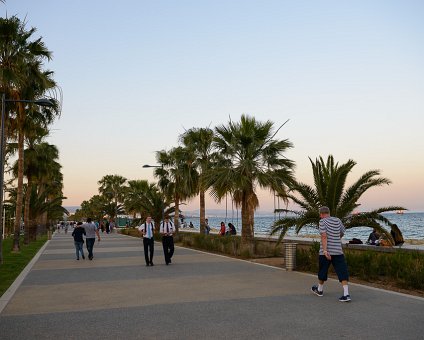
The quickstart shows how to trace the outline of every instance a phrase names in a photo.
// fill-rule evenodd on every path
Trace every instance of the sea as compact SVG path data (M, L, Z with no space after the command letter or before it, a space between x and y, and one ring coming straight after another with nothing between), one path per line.
M382 214L391 222L397 224L405 239L420 240L424 240L424 212L406 212L402 214L390 213ZM276 216L272 215L261 215L255 216L254 224L255 236L262 237L269 237L274 221L279 218L278 213ZM207 216L211 227L219 230L221 221L228 225L228 223L232 223L240 235L241 229L241 217L239 216L222 217L218 216ZM367 240L369 235L372 230L366 227L360 227L356 228L348 229L345 234L344 239L349 240L353 238L361 239L364 243ZM299 234L299 236L314 235L319 235L317 229L310 227L304 227ZM188 226L191 221L193 224L195 229L199 229L199 217L192 217L186 216L185 221ZM286 236L296 236L295 230L289 230ZM284 213L279 216L284 218ZM385 228L390 231L389 227Z

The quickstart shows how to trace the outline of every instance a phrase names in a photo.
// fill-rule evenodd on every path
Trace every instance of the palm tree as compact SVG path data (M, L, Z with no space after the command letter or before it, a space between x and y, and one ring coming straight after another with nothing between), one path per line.
M48 211L43 212L43 214L37 217L37 223L44 227L51 227L51 222L55 219L63 219L63 214L60 215L60 209L54 207L59 201L61 205L64 198L63 195L63 175L61 171L62 166L58 163L58 155L56 147L52 145L43 143L39 152L45 148L45 153L49 156L43 160L43 167L44 171L39 171L36 183L39 198L44 197L46 203L51 203ZM57 158L55 158L56 154Z
M190 149L193 153L195 157L195 163L199 176L199 181L200 211L200 232L204 234L205 224L205 192L207 189L204 179L204 175L211 166L211 161L213 150L212 145L214 134L212 129L206 128L192 128L184 133L180 138L186 148Z
M159 232L160 223L163 219L164 215L166 216L171 214L175 212L175 207L171 205L172 199L166 197L159 189L156 184L150 183L148 188L145 193L143 199L140 201L142 210L144 210L145 214L150 214L154 222L156 232Z
M63 177L61 173L61 166L58 162L59 154L57 147L43 141L48 134L47 130L41 126L35 127L34 126L26 132L26 143L27 147L24 151L24 174L27 180L24 198L24 215L25 235L24 242L26 244L35 239L34 229L36 220L44 227L47 222L47 210L43 211L42 216L31 211L31 207L35 205L30 201L35 199L40 201L42 196L46 202L43 203L47 205L47 201L52 202L57 202L57 198L62 198L62 186ZM16 179L18 172L18 164L17 160L12 168L13 173ZM10 143L10 147L17 147L16 143Z
M40 217L46 215L46 221L49 221L62 219L65 214L69 216L69 212L62 205L63 201L66 197L55 195L54 194L54 198L51 198L49 190L45 190L41 195L33 185L30 195L31 196L30 200L29 215L28 219L33 223L38 220L40 221ZM31 228L32 232L31 235L33 241L35 238L34 228ZM44 228L48 222L44 222ZM30 194L27 190L26 195Z
M219 202L229 193L233 198L236 206L241 207L242 225L242 247L252 253L254 230L254 211L259 205L256 190L258 186L283 193L286 189L286 185L292 181L292 170L294 166L294 162L284 157L283 153L293 146L288 139L279 140L274 137L282 126L274 132L274 125L271 121L259 122L253 117L242 115L239 123L231 121L226 125L216 126L215 133L214 146L220 156L216 164L206 176L207 185L211 186L211 195Z
M370 189L375 187L391 184L390 180L380 176L380 170L371 170L361 175L357 181L353 183L350 187L346 188L346 181L349 174L357 163L353 160L349 160L345 163L340 165L334 161L333 156L329 155L326 162L320 157L313 162L310 158L312 167L314 182L314 187L297 181L293 181L289 192L282 196L291 200L300 207L301 210L297 211L285 209L279 211L296 214L293 216L288 216L276 221L273 229L272 234L280 233L279 241L281 241L288 230L293 227L298 234L304 226L310 226L318 229L319 221L319 207L324 206L329 206L332 216L340 218L346 228L363 227L375 228L381 233L385 235L388 240L393 241L391 236L379 222L386 224L390 226L393 224L381 213L407 209L397 206L384 207L367 212L355 213L355 211L360 205L359 201L363 194Z
M0 18L0 35L2 36L0 48L1 80L2 86L2 90L9 95L11 99L18 101L24 99L33 100L39 97L47 90L55 86L52 76L52 72L42 70L44 59L51 60L51 55L40 38L33 41L30 40L35 32L35 27L28 30L25 27L25 23L20 21L17 17L13 16L12 18ZM26 121L27 105L17 101L15 112L16 116L16 123L18 139L18 179L15 230L14 236L13 251L19 251L19 238L23 199L24 139L24 128Z
M100 185L99 189L99 193L110 200L109 208L107 209L109 214L112 218L116 218L119 212L122 211L122 204L121 204L124 200L124 195L126 190L125 183L128 180L122 176L118 175L106 175L97 183Z
M34 225L34 220L29 218L31 214L33 217L34 215L30 210L33 187L40 196L43 192L43 185L46 180L46 177L49 177L47 180L51 180L49 174L55 169L60 169L60 165L57 161L59 157L59 153L57 147L42 141L47 134L47 130L36 130L37 133L32 135L32 138L26 138L28 147L24 151L24 174L27 179L27 191L28 195L25 195L24 214L25 236L25 244L28 244L30 240L30 235ZM18 165L16 161L13 170L16 177L18 171ZM59 196L62 196L61 191Z
M194 162L195 158L191 150L181 147L175 147L168 152L163 150L156 153L156 157L159 164L161 164L161 168L157 168L154 175L159 178L158 185L167 197L172 198L175 207L174 222L177 232L179 228L179 217L180 211L179 207L182 201L195 196L197 192L198 182L198 174L195 168Z
M138 213L143 218L144 211L141 207L141 202L143 199L145 194L149 188L149 184L147 180L129 180L128 185L126 189L126 193L125 197L124 202L125 211L129 214L133 214L134 218Z

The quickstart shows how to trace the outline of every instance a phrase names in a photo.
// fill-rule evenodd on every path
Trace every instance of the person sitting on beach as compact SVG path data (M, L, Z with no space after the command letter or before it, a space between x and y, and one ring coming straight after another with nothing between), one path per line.
M377 231L376 228L373 228L373 230L370 234L367 241L367 244L373 245L377 245L379 244L379 240L380 236Z
M190 228L194 228L194 226L192 222L190 220L189 227Z
M222 236L224 236L226 233L226 227L224 222L221 222L220 227L219 235L220 234Z
M391 235L395 244L395 246L401 245L404 243L404 239L402 233L396 224L392 224L394 225L391 225Z

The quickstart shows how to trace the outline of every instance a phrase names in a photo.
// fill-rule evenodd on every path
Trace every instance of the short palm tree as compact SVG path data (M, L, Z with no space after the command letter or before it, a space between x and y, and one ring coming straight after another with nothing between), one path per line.
M204 234L205 224L205 192L207 189L204 179L204 175L211 166L211 160L213 156L213 150L212 146L214 135L213 130L208 128L193 128L186 131L180 138L184 145L192 151L195 157L195 162L199 175L199 184L198 188L200 201L200 232Z
M124 197L126 189L125 184L127 179L122 176L118 175L106 175L98 182L99 186L99 193L105 197L109 199L110 202L108 210L108 214L113 218L117 217L119 210L122 210L122 204L119 204L124 201Z
M168 152L163 150L156 153L157 162L162 166L155 170L155 176L159 178L158 185L159 187L165 195L167 197L173 199L175 211L174 218L174 224L178 232L179 225L179 218L180 210L179 208L182 201L193 197L197 194L198 182L198 174L194 163L195 159L194 155L189 148L175 147Z
M397 206L384 207L367 212L356 213L355 211L360 205L359 201L363 194L370 189L375 187L391 184L390 180L380 176L380 170L371 170L361 175L359 179L346 189L346 181L349 174L357 163L353 160L349 160L345 163L340 165L334 161L333 156L329 155L326 162L321 157L314 162L310 159L313 171L314 187L294 180L288 193L282 196L292 201L300 207L298 211L286 209L281 209L278 211L291 213L295 215L285 217L275 222L272 234L280 233L279 242L284 237L287 231L291 228L295 228L296 233L299 233L303 227L308 226L318 228L319 222L319 207L327 205L330 209L331 215L340 218L347 229L357 227L365 227L376 228L380 233L385 235L388 240L393 241L391 236L380 223L388 225L393 225L382 213L391 211L406 210L405 208Z
M34 221L38 220L41 216L46 215L46 221L48 221L62 219L64 215L69 215L69 212L62 206L63 200L67 198L56 194L55 194L53 198L50 197L50 190L46 190L40 194L35 187L32 187L30 203L30 207L29 220ZM34 233L32 233L32 237L35 237ZM26 195L30 194L27 190ZM43 227L46 227L46 222Z
M125 195L124 202L125 211L129 214L133 214L134 218L138 213L141 217L144 212L141 207L141 202L146 192L149 188L149 184L147 180L129 180Z
M36 138L27 138L28 147L24 151L24 174L27 179L27 193L31 193L29 195L25 195L24 203L25 244L29 244L30 238L34 239L33 233L35 220L29 218L35 214L31 212L31 199L34 188L36 193L41 195L43 192L43 180L51 173L53 169L60 167L58 162L59 154L57 147L42 141L45 134L41 133ZM16 162L13 170L16 176L19 168ZM59 196L62 196L61 192Z
M174 212L174 210L171 206L171 200L166 198L164 194L159 189L156 184L150 183L146 180L132 180L128 182L128 186L124 205L127 212L132 211L134 214L139 213L141 223L149 215L151 216L154 222L156 231L159 231L159 226L164 214L168 215Z
M229 192L232 196L237 207L241 206L242 226L242 244L252 252L254 232L254 211L259 205L256 191L258 187L266 188L284 193L287 184L292 181L292 170L294 166L294 162L282 156L292 145L288 139L280 140L275 138L276 134L280 129L274 130L274 123L270 121L260 122L253 118L243 114L239 123L231 121L226 125L216 126L215 133L214 146L220 156L206 176L207 185L211 187L211 194L219 203Z

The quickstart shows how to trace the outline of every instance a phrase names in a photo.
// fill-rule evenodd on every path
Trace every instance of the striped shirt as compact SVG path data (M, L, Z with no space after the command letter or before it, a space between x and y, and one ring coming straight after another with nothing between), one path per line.
M341 234L345 234L345 228L342 223L340 219L336 217L327 217L320 220L319 224L319 228L320 234L326 233L327 237L327 250L330 255L341 255L343 254L341 238ZM321 241L320 247L319 254L324 255Z

